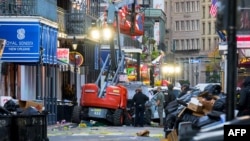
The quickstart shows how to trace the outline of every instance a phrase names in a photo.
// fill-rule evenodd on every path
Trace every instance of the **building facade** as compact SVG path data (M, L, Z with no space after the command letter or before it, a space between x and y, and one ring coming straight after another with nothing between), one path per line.
M200 83L208 82L208 77L214 73L219 73L221 72L219 68L215 70L211 69L208 69L208 64L210 64L213 59L211 54L212 51L216 52L218 48L219 38L216 32L215 23L216 18L212 17L209 12L211 3L211 0L174 0L176 1L169 0L165 0L165 10L167 18L166 27L167 32L166 37L166 43L168 47L168 51L174 59L176 64L180 65L182 70L180 74L176 74L176 80L189 80L190 84L193 86Z

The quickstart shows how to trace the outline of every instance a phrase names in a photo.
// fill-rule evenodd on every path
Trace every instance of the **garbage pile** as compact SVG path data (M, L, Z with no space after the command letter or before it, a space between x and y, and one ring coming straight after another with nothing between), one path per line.
M1 110L0 111L0 115L34 115L45 114L42 112L45 112L44 109L43 105L41 103L30 101L19 100L13 99L8 99L7 102L5 98L5 100L6 102L0 104L3 106L0 106Z
M219 124L224 121L223 116L225 113L225 105L226 95L221 92L221 85L208 85L203 92L194 90L187 93L182 96L178 97L175 101L171 102L167 105L168 113L166 119L166 123L164 129L165 133L165 137L169 140L174 140L178 139L180 141L184 141L193 140L192 138L199 132L201 128L205 128L205 127Z
M42 104L31 101L20 101L14 99L10 99L6 102L5 102L3 106L0 106L0 120L4 123L0 128L0 140L3 141L47 141L49 140L47 136L47 119L46 121L47 112L44 111L43 108Z

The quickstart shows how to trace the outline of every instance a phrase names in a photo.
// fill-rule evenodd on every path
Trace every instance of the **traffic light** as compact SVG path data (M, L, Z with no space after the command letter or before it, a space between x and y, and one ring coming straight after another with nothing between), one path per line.
M218 31L227 30L228 14L229 10L228 12L228 4L227 0L218 0L216 4L217 6L216 22L216 30Z

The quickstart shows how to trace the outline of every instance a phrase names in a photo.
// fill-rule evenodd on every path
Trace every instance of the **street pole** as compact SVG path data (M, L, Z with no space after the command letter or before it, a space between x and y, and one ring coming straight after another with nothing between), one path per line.
M74 104L77 105L77 65L76 54L76 50L74 54L75 60L75 66L74 70L75 76L75 91L74 94L75 92L74 100Z
M228 11L226 11L228 16L227 15L228 21L227 29L228 37L228 58L227 63L231 65L228 65L227 68L227 79L228 77L227 84L227 98L226 103L227 101L226 110L226 121L230 121L230 120L234 119L235 116L234 111L236 106L235 105L236 86L236 82L237 64L237 55L236 36L236 17L237 1L235 0L228 0L230 1L226 1L224 4L228 3Z
M77 43L74 35L73 40L73 42L72 47L74 51L74 72L75 78L74 79L75 83L74 81L75 85L74 92L73 104L76 105L77 105L77 62L76 58L77 52L76 54L77 48Z

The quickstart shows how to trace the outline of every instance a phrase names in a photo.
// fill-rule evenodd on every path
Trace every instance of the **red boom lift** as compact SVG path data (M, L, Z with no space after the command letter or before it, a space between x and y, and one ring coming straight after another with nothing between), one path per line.
M82 120L92 119L95 120L102 120L104 119L116 126L119 126L124 124L128 124L132 122L131 114L127 110L127 103L128 93L127 88L120 84L118 84L119 74L124 71L124 63L125 57L119 46L119 58L115 58L116 54L114 45L114 41L111 41L110 46L110 54L105 61L105 62L95 83L88 83L82 86L82 91L80 101L80 105L74 107L73 112L72 118L72 122L78 123ZM143 35L143 30L139 29L136 25L136 21L135 2L134 0L121 0L123 1L110 3L107 12L107 25L111 26L116 28L118 38L119 38L119 32L127 35L134 36L139 36ZM104 84L100 85L101 76L103 75L105 70L105 66L109 66L106 72L105 80ZM126 5L132 4L132 12L128 12ZM129 13L131 16L131 21L126 19ZM116 26L118 22L119 26ZM118 44L120 45L118 39ZM119 11L117 15L117 11ZM118 19L119 14L119 21ZM116 21L113 20L117 19Z

